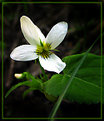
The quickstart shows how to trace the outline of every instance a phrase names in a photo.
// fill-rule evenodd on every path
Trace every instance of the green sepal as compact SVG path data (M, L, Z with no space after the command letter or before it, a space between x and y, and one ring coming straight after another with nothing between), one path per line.
M40 38L40 44L43 48L43 44Z

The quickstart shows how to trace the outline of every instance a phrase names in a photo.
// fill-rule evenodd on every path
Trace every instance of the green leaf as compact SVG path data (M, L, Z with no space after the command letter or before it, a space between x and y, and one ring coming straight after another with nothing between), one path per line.
M27 86L31 88L34 88L41 91L43 88L43 86L40 80L38 79L34 79L36 78L32 79L34 80L21 82L15 85L6 93L5 98L9 95L12 91L21 86Z
M86 81L92 83L96 85L101 86L101 56L99 56L89 53L84 62L77 73L76 76L77 77ZM65 57L63 60L66 64L67 65L63 72L65 73L63 74L69 74L71 75L73 71L76 67L78 64L80 60L83 56L85 53L81 53L83 54L78 54ZM104 56L103 58L103 68L104 68ZM104 73L104 69L103 69L103 73ZM104 84L103 82L103 86L104 88Z
M14 90L20 86L27 85L28 85L29 81L24 81L26 82L21 82L15 85L6 93L5 97L6 99L8 95Z
M90 82L88 82L82 79L75 77L70 85L70 86L67 91L64 97L64 99L69 100L71 102L75 101L73 102L84 103L90 104L92 103L96 103L100 102L101 98L101 88L97 85L94 84ZM61 95L64 90L65 85L67 84L70 77L70 75L66 75L66 76L59 74L54 75L49 81L48 81L44 83L46 93L48 93L50 95L57 97ZM103 91L104 93L104 88Z

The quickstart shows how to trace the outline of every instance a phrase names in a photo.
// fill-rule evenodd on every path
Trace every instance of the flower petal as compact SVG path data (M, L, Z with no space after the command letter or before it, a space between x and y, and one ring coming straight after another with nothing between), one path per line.
M43 40L44 42L45 38L44 36L38 27L30 20L31 19L26 16L22 16L20 19L21 27L23 34L25 38L31 45L35 45L40 44L40 38L42 42Z
M62 62L60 58L54 54L53 54L51 55L50 56L50 57L46 59L45 59L40 56L39 55L39 60L41 65L45 70L52 71L58 73L59 73L65 68L66 64L63 62Z
M68 29L68 24L65 22L60 22L54 26L53 27L48 34L46 38L46 42L51 44L52 49L55 49L63 40L64 39Z
M21 45L23 46L19 46L14 49L11 53L10 56L13 60L22 61L28 61L33 60L39 57L38 56L35 52L36 48L37 47L30 45Z

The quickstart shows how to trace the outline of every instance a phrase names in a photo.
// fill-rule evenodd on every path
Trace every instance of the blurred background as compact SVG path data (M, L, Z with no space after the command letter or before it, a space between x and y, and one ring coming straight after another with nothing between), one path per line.
M68 24L68 32L63 42L56 48L61 51L55 53L61 58L62 58L69 55L78 54L86 51L92 44L100 34L101 30L100 8L100 4L81 4L61 3L54 4L50 3L33 3L29 4L25 3L20 3L16 4L10 3L8 4L4 4L3 8L4 16L3 14L4 22L3 20L4 25L3 29L4 35L4 42L3 44L4 52L4 95L13 85L17 84L17 83L22 80L17 80L14 76L15 73L21 73L26 71L31 73L31 74L38 77L41 72L40 68L38 64L35 64L35 61L24 62L20 62L14 61L10 58L10 54L12 50L16 47L26 43L28 44L23 35L21 31L20 24L20 18L23 14L24 15L28 16L34 23L36 25L40 28L44 35L46 36L52 27L56 24L61 21L66 21ZM9 95L5 101L4 108L4 116L7 117L48 117L49 113L50 113L54 103L48 101L42 93L38 91L33 91L27 95L25 99L22 98L22 93L28 88L24 86L18 88L13 92ZM57 117L100 117L100 104L79 104L75 102L73 103L63 101L57 114ZM99 39L91 51L91 53L93 53L97 55L100 55L101 49L100 51L101 46L100 39ZM49 77L53 75L55 73L49 72L45 72L47 73ZM1 46L1 40L0 42L0 48ZM0 62L1 64L1 60L0 58ZM1 56L1 51L0 54Z

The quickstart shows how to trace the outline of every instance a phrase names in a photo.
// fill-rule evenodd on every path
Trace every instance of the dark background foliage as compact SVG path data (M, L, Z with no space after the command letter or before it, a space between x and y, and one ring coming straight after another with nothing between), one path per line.
M29 4L25 3L26 4L20 3L16 4L11 3L13 4L4 4L3 10L4 14L3 16L4 20L3 22L4 24L3 30L4 34L3 36L4 40L4 45L3 43L4 51L4 56L3 60L4 64L4 95L13 85L18 83L20 81L13 77L15 73L21 73L25 71L27 71L31 73L35 76L39 76L39 73L41 73L41 71L38 65L34 61L26 62L18 62L14 61L10 58L10 54L13 49L18 46L24 44L28 44L23 35L21 31L20 24L20 18L23 14L24 15L28 16L41 30L44 34L46 36L52 27L52 26L61 21L65 21L69 24L69 29L67 35L62 43L56 48L61 51L55 53L61 58L62 58L68 55L76 54L81 53L86 51L100 34L101 29L100 8L100 4L73 4L69 3L59 4L61 3L56 4L46 3L48 4L33 3ZM22 94L27 87L21 87L12 92L5 101L4 108L4 116L7 117L48 117L49 114L54 104L46 99L44 95L38 91L34 91L28 94L26 98L24 99L22 98ZM100 117L100 104L89 104L91 105L83 104L79 104L75 102L73 103L63 101L59 110L57 114L57 117ZM100 48L101 44L99 39L91 51L91 52L95 54L100 55L101 51ZM53 73L45 72L47 73L49 77L55 73ZM0 43L0 48L1 46L1 41ZM1 59L0 62L1 64Z

